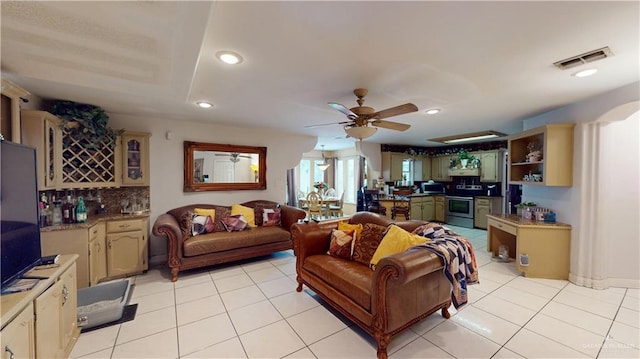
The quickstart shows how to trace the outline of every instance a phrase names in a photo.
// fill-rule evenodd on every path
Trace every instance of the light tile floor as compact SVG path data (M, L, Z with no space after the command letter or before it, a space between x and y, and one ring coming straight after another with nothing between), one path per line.
M71 354L71 358L376 358L376 347L373 339L346 319L327 306L306 287L301 294L295 291L295 258L290 250L254 260L180 273L178 282L170 283L168 270L163 265L135 278L131 303L139 303L135 320L82 334ZM615 288L596 290L577 286L566 281L524 278L515 270L515 264L493 261L486 251L486 231L449 226L458 233L467 237L473 243L479 268L480 284L469 286L469 303L458 310L451 308L452 317L447 321L437 312L394 338L388 350L390 358L640 358L640 291L636 289Z

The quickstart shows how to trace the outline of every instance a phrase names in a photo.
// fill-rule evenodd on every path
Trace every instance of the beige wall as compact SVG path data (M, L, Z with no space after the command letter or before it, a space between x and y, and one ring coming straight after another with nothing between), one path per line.
M316 137L288 134L260 129L251 129L208 124L183 120L173 120L157 118L144 118L110 114L109 124L113 129L124 128L128 130L150 132L150 165L151 175L150 190L151 213L150 224L154 223L157 216L173 208L188 204L203 203L226 205L257 199L263 199L284 202L286 197L286 170L296 166L304 153L312 150L318 141ZM267 146L267 189L263 191L219 191L188 193L183 193L183 144L185 140L192 141L229 144L259 146ZM166 242L164 238L151 235L150 247L151 263L162 263L166 258ZM167 132L171 133L171 138L167 140Z

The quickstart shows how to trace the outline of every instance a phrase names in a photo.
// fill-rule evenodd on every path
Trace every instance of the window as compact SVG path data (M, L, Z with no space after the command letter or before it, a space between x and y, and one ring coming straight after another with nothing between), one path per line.
M357 156L352 158L339 159L336 164L336 175L335 188L338 195L344 192L344 201L348 203L356 203L356 188L357 184L356 177L356 170Z
M318 168L316 164L324 162L322 160L312 159L302 159L299 164L295 169L296 173L296 188L300 191L306 194L316 189L312 186L317 182L325 182L324 175L325 177L325 173Z

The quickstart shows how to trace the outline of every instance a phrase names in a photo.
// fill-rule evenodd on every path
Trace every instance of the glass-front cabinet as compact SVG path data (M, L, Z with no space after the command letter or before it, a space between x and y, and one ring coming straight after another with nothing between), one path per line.
M149 186L149 133L135 132L125 131L122 135L123 160L122 183L123 186Z

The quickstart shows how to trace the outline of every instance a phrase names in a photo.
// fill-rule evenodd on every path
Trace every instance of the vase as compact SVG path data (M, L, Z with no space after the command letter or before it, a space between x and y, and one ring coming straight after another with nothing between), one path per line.
M462 159L460 160L461 164L461 168L463 169L466 169L467 168L468 160L469 159Z

